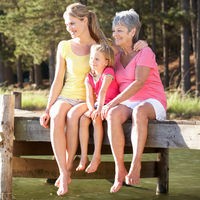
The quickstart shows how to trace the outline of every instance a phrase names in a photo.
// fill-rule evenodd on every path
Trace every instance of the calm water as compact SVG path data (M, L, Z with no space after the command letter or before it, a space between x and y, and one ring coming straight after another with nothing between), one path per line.
M200 151L192 150L170 150L170 170L169 195L155 196L156 183L156 179L141 179L141 184L136 187L123 187L118 193L114 194L110 194L109 190L112 184L112 183L106 180L73 180L69 187L69 193L64 197L58 197L56 194L56 188L52 185L46 184L44 179L36 179L18 178L14 178L13 183L13 199L20 200L54 200L58 199L79 200L96 200L100 199L107 200L200 200Z

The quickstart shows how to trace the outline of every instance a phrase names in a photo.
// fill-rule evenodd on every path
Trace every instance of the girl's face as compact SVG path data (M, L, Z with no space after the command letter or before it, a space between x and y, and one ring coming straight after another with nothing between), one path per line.
M91 70L97 72L95 73L101 74L106 66L108 65L108 61L105 57L103 53L95 50L93 50L92 52L91 50L89 64L90 64Z
M113 33L112 35L115 41L115 44L121 47L125 47L124 46L132 44L132 39L134 35L134 31L135 33L134 29L130 31L129 31L127 27L122 25L117 25L113 27Z
M70 34L72 38L80 37L81 35L84 31L87 26L87 18L84 18L81 20L77 18L73 17L69 15L67 15L64 20L65 20L66 28L67 30Z

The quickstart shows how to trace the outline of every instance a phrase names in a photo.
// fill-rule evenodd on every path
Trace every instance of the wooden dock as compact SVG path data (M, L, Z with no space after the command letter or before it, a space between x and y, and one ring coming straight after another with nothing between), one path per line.
M12 177L54 178L58 177L58 171L56 163L52 156L53 154L50 141L49 129L45 129L39 125L39 116L37 113L33 112L14 109L15 100L14 95L0 95L0 156L1 160L0 165L1 188L0 186L1 197L0 199L8 200L12 199ZM155 160L142 162L141 178L146 178L155 177L158 181L156 189L156 194L164 193L168 193L169 176L168 175L169 168L168 159L168 152L169 148L177 148L200 149L200 121L158 121L154 120L149 122L148 132L148 136L144 153L154 153L158 156ZM72 178L89 179L114 179L114 163L103 161L100 165L96 173L90 174L73 170ZM132 154L130 139L131 121L129 120L124 125L126 140L125 154ZM106 131L107 129L105 121L104 123L104 128L105 134L102 149L102 154L111 154L110 147ZM93 153L93 139L91 136L89 147L89 153ZM75 159L74 164L74 168L78 165L79 160ZM130 161L125 164L129 167ZM77 155L81 152L79 149ZM92 126L90 130L92 133Z

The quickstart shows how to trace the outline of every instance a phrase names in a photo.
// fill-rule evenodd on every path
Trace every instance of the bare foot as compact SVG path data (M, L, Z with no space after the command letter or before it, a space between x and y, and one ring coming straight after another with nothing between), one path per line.
M83 171L85 169L86 165L88 162L88 157L84 158L81 158L81 159L77 168L76 167L76 171Z
M59 178L59 189L57 191L57 195L60 196L61 196L67 193L68 191L68 184L67 175L60 175Z
M115 178L114 183L110 190L110 193L115 193L119 191L123 185L124 179L125 181L125 177L127 174L127 172L125 168L124 170L120 172L117 174L115 174Z
M54 185L59 188L60 184L60 176L59 176L56 181ZM70 184L71 183L71 179L69 175L67 178L67 183Z
M94 173L97 169L101 161L100 158L92 158L92 160L88 166L85 171L88 173Z
M142 162L136 162L138 163L131 164L131 166L128 174L125 178L125 181L127 185L134 185L139 184L140 180L141 163Z
M55 182L54 186L55 185L57 187L59 187L60 183L60 175Z

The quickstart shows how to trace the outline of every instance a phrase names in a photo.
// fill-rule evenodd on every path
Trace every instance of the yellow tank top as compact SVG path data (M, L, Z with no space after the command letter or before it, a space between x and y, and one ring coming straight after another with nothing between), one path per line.
M71 48L71 42L69 41L61 41L60 46L61 44L61 55L66 61L66 62L65 83L61 92L60 96L67 98L74 99L85 100L86 98L86 91L84 83L85 78L87 74L90 70L89 63L89 55L79 56L74 53L73 52Z

